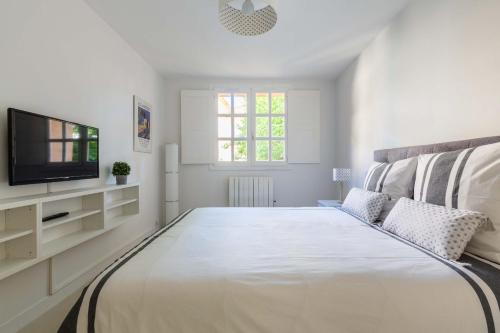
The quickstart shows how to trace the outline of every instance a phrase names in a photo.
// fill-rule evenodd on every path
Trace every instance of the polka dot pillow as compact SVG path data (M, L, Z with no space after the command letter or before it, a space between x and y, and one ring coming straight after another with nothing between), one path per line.
M406 198L401 198L389 214L383 224L382 228L426 249L444 258L452 260L458 260L477 229L488 222L488 217L483 214L478 212L446 208L446 207L413 200Z
M373 192L353 187L347 196L342 206L342 210L347 212L357 217L366 222L372 223L377 220L385 204L389 198L386 194L375 192Z

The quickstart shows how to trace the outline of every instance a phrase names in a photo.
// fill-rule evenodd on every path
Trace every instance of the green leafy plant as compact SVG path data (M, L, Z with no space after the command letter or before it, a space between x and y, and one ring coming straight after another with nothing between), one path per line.
M130 167L128 163L124 162L115 162L113 165L112 172L113 176L128 176L130 173L131 168Z

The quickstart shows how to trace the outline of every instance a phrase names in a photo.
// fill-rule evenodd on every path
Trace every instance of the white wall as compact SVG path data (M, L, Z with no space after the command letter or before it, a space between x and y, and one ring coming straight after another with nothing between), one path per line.
M221 171L211 170L208 165L182 165L180 171L180 204L183 209L196 207L211 206L228 206L228 175L270 175L274 178L275 196L277 206L307 206L316 205L316 200L334 198L337 193L331 179L331 173L334 165L333 154L334 137L333 124L333 83L328 81L306 80L233 80L190 78L173 78L166 81L167 117L166 122L168 126L166 131L165 142L180 142L180 91L184 89L211 89L221 87L235 88L256 87L279 87L291 89L319 89L321 93L321 164L291 164L289 170L250 171Z
M109 175L109 168L113 161L126 160L132 165L132 180L141 181L141 213L135 220L83 246L101 248L103 257L110 254L154 229L161 216L161 184L158 180L162 166L160 123L165 123L161 113L164 109L164 80L105 23L81 0L2 0L0 8L0 157L0 198L46 192L47 185L36 185L9 187L6 158L6 111L8 106L95 126L100 129L100 152L101 178L97 180L57 183L52 186L52 191L93 185L114 181ZM15 329L36 312L35 306L48 308L56 304L47 297L49 265L47 261L0 282L0 331L5 332ZM132 97L135 93L153 104L154 109L152 130L154 141L153 154L134 153L132 149ZM69 294L76 286L71 286L60 292ZM24 309L29 311L16 318Z
M359 186L375 149L432 143L496 135L500 135L500 40L497 35L500 30L500 2L493 0L422 0L414 2L401 13L370 45L360 56L336 81L336 159L354 168L355 185Z

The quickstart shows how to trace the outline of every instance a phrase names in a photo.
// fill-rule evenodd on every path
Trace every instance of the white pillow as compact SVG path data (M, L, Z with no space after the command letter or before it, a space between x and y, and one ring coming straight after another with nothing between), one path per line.
M382 209L385 203L388 199L387 195L380 193L368 191L362 189L356 188L351 189L343 203L341 209L361 219L366 222L372 223L376 221L379 216Z
M382 228L426 249L444 258L452 260L458 260L464 251L466 246L478 228L488 222L488 217L482 213L470 211L454 209L449 209L445 207L417 201L406 198L401 198L397 203L388 216L382 226Z
M488 216L493 224L491 230L479 230L474 236L468 247L467 251L495 262L500 263L500 143L496 143L462 150L435 154L428 154L419 156L415 185L415 199L448 207L482 212Z

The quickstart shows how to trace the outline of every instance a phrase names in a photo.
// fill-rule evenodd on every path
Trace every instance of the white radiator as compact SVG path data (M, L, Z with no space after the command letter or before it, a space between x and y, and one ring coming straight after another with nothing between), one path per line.
M273 195L273 181L272 177L229 177L229 207L273 207L274 196Z

